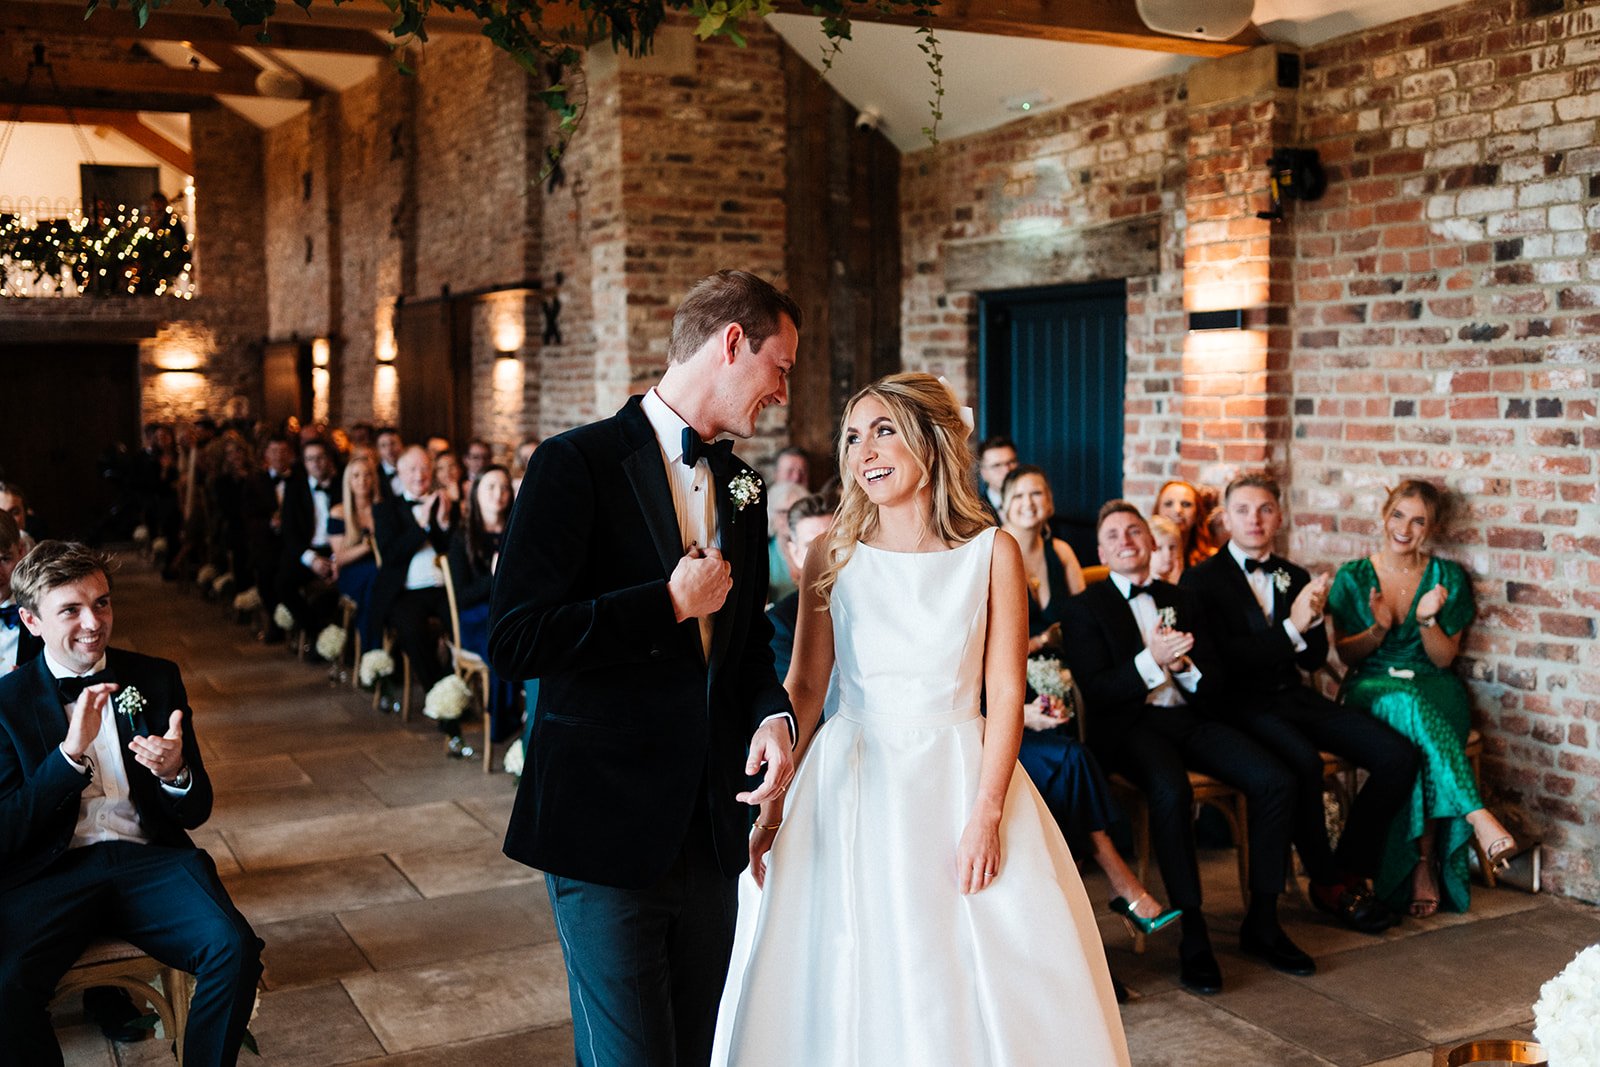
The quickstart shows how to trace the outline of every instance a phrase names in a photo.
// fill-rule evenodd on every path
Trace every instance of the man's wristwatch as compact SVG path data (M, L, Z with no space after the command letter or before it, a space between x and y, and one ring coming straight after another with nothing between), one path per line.
M192 776L190 769L185 765L173 779L160 779L163 784L172 788L179 789L186 789L191 784Z

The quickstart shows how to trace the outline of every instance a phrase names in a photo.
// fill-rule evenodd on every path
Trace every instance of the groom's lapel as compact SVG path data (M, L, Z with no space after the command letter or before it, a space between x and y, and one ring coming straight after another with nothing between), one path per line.
M635 400L620 413L627 430L625 438L632 450L623 459L622 466L636 497L647 528L660 558L664 576L670 576L684 552L677 519L659 445Z
M56 685L42 654L29 663L19 667L18 671L27 671L25 692L16 709L7 709L7 714L13 721L30 723L39 748L31 756L40 760L49 749L59 746L66 738L67 721L65 709L60 703Z
M747 578L745 563L745 535L739 524L741 520L740 513L731 498L729 486L731 479L745 470L744 464L732 459L727 464L713 470L721 545L724 559L730 566L733 583L722 608L714 618L710 664L713 669L720 664L730 641L742 587Z

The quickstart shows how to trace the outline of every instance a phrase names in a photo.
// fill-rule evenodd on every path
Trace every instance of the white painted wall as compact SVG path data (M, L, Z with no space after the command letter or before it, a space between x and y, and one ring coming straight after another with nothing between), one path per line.
M51 217L62 212L39 209L39 200L75 205L81 196L79 164L88 162L71 125L19 123L14 129L8 149L0 163L0 210L16 210L22 197L34 201L34 214ZM165 164L122 135L88 126L81 129L93 152L93 162L109 165L160 166L160 189L175 203L180 203L187 176L175 168Z

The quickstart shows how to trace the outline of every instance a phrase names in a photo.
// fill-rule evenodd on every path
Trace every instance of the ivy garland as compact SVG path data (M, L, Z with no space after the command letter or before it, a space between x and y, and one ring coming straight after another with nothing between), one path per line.
M16 291L49 278L59 285L64 273L69 273L79 293L98 296L141 295L192 297L191 289L179 283L185 273L192 270L189 239L182 222L171 214L156 220L133 208L119 207L115 213L107 212L98 217L79 216L33 222L16 215L0 215L0 296L16 295Z
M434 9L465 14L481 19L484 34L531 74L539 75L551 64L569 74L581 68L580 44L609 39L614 49L636 57L649 53L657 30L669 11L685 12L697 20L698 38L726 37L742 48L747 42L740 28L748 18L763 18L776 10L773 0L381 0L396 16L390 30L398 50L413 41L427 41L426 18ZM826 74L851 32L851 11L869 6L881 12L908 12L919 20L919 48L927 57L933 96L929 103L932 122L921 131L935 145L942 112L944 58L931 21L940 0L808 0L809 10L820 18L824 42L823 68ZM583 108L564 76L537 94L560 117L555 143L547 148L547 172L561 157L580 122ZM271 44L270 21L279 11L279 0L199 0L202 6L220 5L240 27L259 27L258 43ZM103 0L113 9L126 4L142 29L152 12L168 5L172 0ZM86 18L104 1L86 0ZM308 11L315 0L291 0L295 5ZM546 5L560 16L546 25Z

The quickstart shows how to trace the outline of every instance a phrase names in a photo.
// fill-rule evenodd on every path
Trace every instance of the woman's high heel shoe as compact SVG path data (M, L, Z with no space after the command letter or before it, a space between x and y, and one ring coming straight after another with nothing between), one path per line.
M1135 928L1140 932L1147 935L1158 931L1170 925L1182 915L1181 909L1166 909L1156 916L1148 918L1137 915L1134 906L1149 897L1149 893L1142 894L1132 902L1122 897L1113 898L1109 905L1110 909L1121 917L1130 928L1130 933Z

